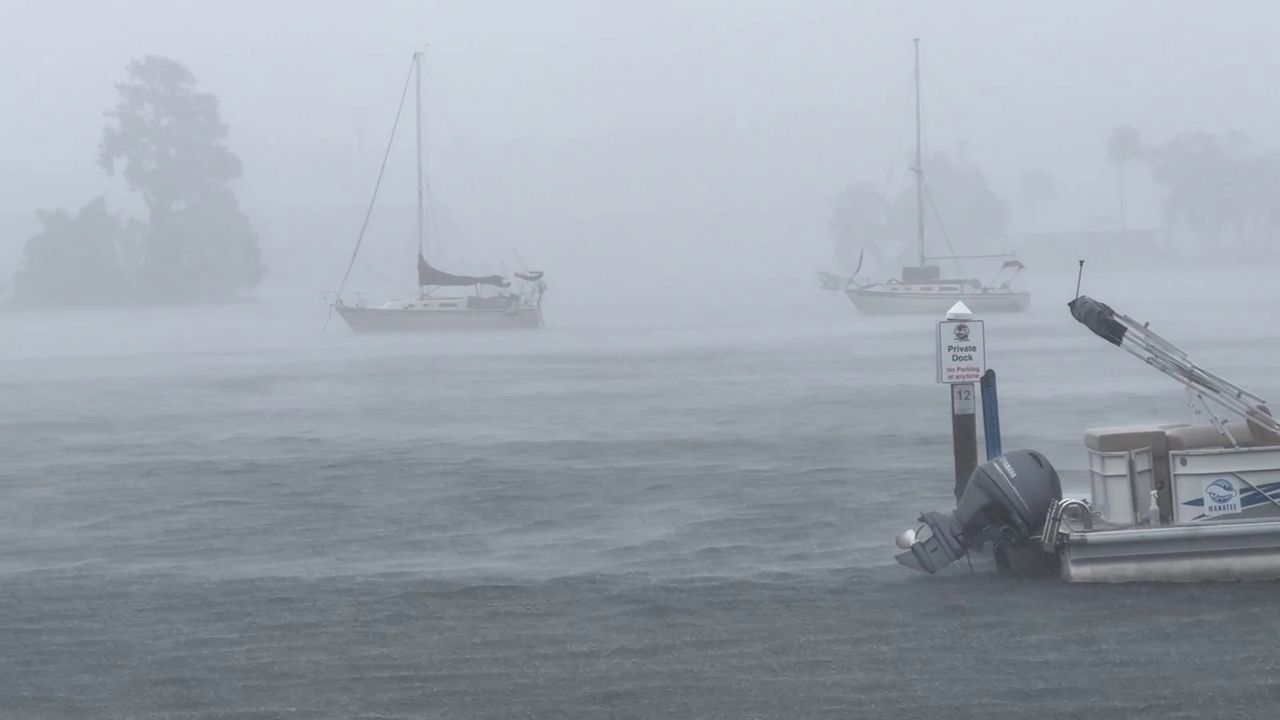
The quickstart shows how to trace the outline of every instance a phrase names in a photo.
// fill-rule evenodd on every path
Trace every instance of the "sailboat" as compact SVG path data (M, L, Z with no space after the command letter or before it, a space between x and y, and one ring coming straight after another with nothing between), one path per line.
M1030 294L1016 289L1015 278L1024 267L1022 263L1008 255L967 255L927 256L925 240L925 183L922 150L919 41L915 38L915 163L912 169L916 179L918 265L904 267L901 276L881 282L861 281L856 276L861 267L862 256L852 276L843 277L830 273L819 272L821 286L825 289L844 292L860 312L867 314L923 314L942 315L958 301L963 301L975 314L1021 312L1029 306ZM974 278L944 278L936 261L977 258L1006 258L993 280L987 282Z
M421 51L413 55L410 71L415 90L415 113L417 168L417 292L409 298L388 301L378 306L368 306L360 299L349 305L342 297L364 238L395 137L395 130L408 95L408 77L401 98L391 136L365 220L345 274L333 301L333 308L352 330L358 332L428 332L458 330L485 330L539 328L543 323L541 303L546 287L541 271L517 272L510 278L499 275L472 276L448 273L433 266L426 257L425 192L422 152ZM471 293L461 293L457 288L471 288Z

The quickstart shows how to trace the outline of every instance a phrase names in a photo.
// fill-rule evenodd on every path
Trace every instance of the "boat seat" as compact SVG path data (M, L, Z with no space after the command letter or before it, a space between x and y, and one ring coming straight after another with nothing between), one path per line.
M1187 450L1231 447L1231 442L1213 426L1203 425L1188 425L1170 429L1166 432L1168 450ZM1241 447L1253 447L1261 444L1250 429L1257 423L1231 422L1226 424L1226 429Z
M1150 449L1152 456L1152 484L1157 493L1157 502L1162 520L1169 522L1173 514L1170 470L1168 459L1169 441L1168 432L1189 426L1182 424L1166 424L1161 425L1095 428L1087 429L1085 435L1085 444L1088 449L1102 453L1123 452ZM1145 510L1150 498L1144 492L1144 497L1138 497L1133 492L1131 501L1134 508L1140 511Z
M1167 424L1145 426L1097 428L1086 430L1085 443L1088 449L1102 453L1126 452L1150 449L1152 456L1152 487L1157 493L1157 502L1163 522L1171 522L1173 517L1172 483L1169 452L1231 447L1231 442L1212 425ZM1258 422L1227 422L1226 429L1241 447L1280 445L1280 438ZM1148 491L1145 487L1133 492L1132 505L1139 512L1146 508L1143 495Z
M1252 436L1258 445L1267 447L1280 446L1280 435L1251 417L1248 421L1248 425ZM1257 409L1260 415L1264 414L1268 417L1272 417L1269 408L1264 404L1257 407Z

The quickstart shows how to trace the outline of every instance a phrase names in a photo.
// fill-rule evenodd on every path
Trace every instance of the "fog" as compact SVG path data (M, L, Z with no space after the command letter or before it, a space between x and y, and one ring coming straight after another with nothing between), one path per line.
M137 200L93 164L105 117L129 59L150 53L172 57L191 69L202 88L217 95L244 173L235 186L263 247L268 272L256 296L278 302L336 288L370 192L410 53L426 50L425 98L431 202L444 246L465 268L512 262L509 247L556 279L554 302L561 313L594 306L602 295L681 294L708 301L729 292L749 297L764 283L780 288L812 287L812 271L833 261L827 225L833 197L855 180L900 186L909 181L912 37L922 38L926 148L968 155L1012 207L1010 233L1081 230L1097 215L1113 214L1115 177L1102 148L1109 129L1126 122L1156 141L1184 130L1242 131L1265 145L1275 141L1264 94L1277 51L1266 35L1271 11L1266 3L1236 3L1230 12L1193 2L1078 3L1055 8L999 1L970 7L915 3L812 2L788 9L769 2L642 3L282 2L252 7L236 2L19 3L0 34L5 112L0 124L13 171L0 182L0 276L11 276L21 264L21 245L36 228L34 210L79 204L105 192L113 209L137 211ZM412 165L404 133L366 248L377 271L407 286L412 243L393 222L412 215ZM1034 218L1017 207L1017 176L1035 166L1053 174L1060 198ZM1132 226L1159 224L1159 193L1138 177L1129 198Z
M1065 716L1268 714L1275 690L1242 668L1268 667L1277 622L1271 584L1072 586L967 569L948 577L918 575L894 563L894 537L924 510L954 507L950 391L935 382L936 316L861 315L844 292L822 291L815 270L882 281L916 262L912 38L920 38L930 253L1018 252L1029 311L985 316L986 364L999 372L1003 447L1043 451L1071 496L1091 492L1081 433L1089 427L1192 422L1180 386L1077 325L1065 311L1077 288L1154 327L1209 368L1274 401L1280 181L1273 71L1280 63L1272 2L890 2L725 0L624 2L17 0L0 21L0 129L7 171L0 174L0 622L0 713L6 717L581 717L1029 717L1052 707ZM416 246L412 91L344 299L367 296L371 305L332 305L361 229L413 54L422 51L428 256L436 271L479 276L545 270L544 327L514 333L354 333L342 312L413 295ZM174 191L166 206L132 187L138 123L122 99L158 76L182 87L184 66L195 82L171 117L195 169L149 187ZM985 258L945 276L988 280L1001 261ZM65 295L10 302L43 282Z

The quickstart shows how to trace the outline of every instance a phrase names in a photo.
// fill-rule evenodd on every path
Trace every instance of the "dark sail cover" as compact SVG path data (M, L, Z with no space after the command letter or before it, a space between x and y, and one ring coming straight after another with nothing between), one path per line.
M1071 314L1076 320L1107 341L1119 346L1123 340L1126 332L1126 327L1116 319L1114 311L1108 305L1082 295L1068 303Z
M487 285L505 288L511 284L498 275L482 276L473 276L455 275L441 271L431 266L420 253L418 261L419 286L462 286Z

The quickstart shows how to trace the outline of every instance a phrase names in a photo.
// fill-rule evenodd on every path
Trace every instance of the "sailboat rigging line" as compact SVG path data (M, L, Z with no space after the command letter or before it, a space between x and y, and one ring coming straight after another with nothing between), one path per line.
M379 189L385 173L398 126L404 107L411 80L414 76L414 64L412 64L406 77L399 105L394 120L387 146L383 156L373 192L350 260L336 296L340 299L354 265L360 248L366 233L376 201Z
M474 198L478 199L485 196L479 191L479 185L470 169L477 166L465 147L465 142L456 130L457 124L453 121L444 91L437 91L434 95L435 105L443 121L444 128L454 141L452 148L461 162L461 169L458 174L466 183ZM500 263L502 262L502 251L494 239L498 236L495 226L489 213L482 203L478 203L477 213L486 242ZM455 227L454 232L459 235L464 235L463 229ZM474 239L474 235L467 238Z
M385 283L394 283L395 281L385 274L379 271L372 265L363 262L360 263L363 270L375 276L379 280Z
M510 247L514 255L519 262L523 271L527 273L529 271L529 267L514 245L513 243Z
M951 259L956 260L956 265L962 275L964 274L963 265L957 261L959 257L955 251L941 216L936 207L931 193L925 184L925 196L936 220L943 236L951 253Z
M422 52L418 51L413 54L413 63L415 83L415 125L417 180L416 198L417 202L417 229L418 251L419 257L423 257L424 249L424 190L421 115L422 117L421 76Z

